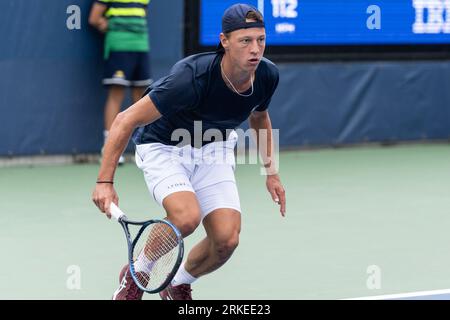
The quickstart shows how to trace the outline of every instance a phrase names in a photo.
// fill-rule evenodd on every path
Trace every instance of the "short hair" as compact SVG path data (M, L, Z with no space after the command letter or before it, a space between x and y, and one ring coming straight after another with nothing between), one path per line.
M255 20L257 22L264 22L263 17L259 12L251 10L250 12L249 10L246 16L246 19Z

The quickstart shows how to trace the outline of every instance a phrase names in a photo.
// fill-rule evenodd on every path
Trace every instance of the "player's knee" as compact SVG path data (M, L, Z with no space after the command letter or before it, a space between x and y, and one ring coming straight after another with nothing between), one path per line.
M189 220L181 221L178 223L178 227L183 237L186 237L193 233L198 226L200 222L195 219L191 219Z
M184 206L179 206L176 208L174 208L170 211L169 216L170 220L175 224L180 231L184 238L188 236L195 231L195 229L199 226L201 219L200 210L194 207Z
M224 240L215 243L215 250L219 260L224 261L228 260L228 259L233 253L237 247L239 243L239 236L238 232L234 232L231 236Z

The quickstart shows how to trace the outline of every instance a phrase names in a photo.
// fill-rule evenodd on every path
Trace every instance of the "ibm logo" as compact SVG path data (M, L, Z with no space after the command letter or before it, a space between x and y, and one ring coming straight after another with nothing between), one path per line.
M413 25L413 33L420 34L429 34L450 33L450 0L413 0L413 6L416 12L415 22Z

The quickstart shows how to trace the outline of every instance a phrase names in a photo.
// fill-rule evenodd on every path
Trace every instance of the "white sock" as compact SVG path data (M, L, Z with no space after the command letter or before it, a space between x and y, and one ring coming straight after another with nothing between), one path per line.
M194 277L186 271L184 262L180 267L174 278L171 283L173 286L177 286L183 284L191 284L198 279Z
M147 257L144 253L144 251L142 251L137 259L134 264L135 272L144 272L148 274L150 274L151 271L155 263L149 259Z

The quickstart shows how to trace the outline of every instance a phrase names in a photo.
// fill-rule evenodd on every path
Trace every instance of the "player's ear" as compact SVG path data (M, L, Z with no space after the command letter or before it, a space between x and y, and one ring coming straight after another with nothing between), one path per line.
M220 41L222 45L225 50L228 50L229 44L229 40L227 36L223 33L220 33Z

